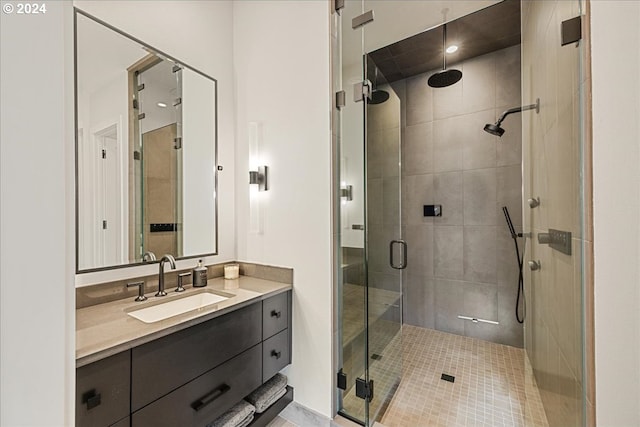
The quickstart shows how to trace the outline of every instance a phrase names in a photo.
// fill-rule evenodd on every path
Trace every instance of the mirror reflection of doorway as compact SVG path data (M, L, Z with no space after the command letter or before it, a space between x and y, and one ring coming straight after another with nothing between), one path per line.
M83 160L78 172L80 176L91 176L93 179L86 179L80 189L83 195L83 199L87 201L86 210L89 219L83 224L91 224L90 227L79 227L80 238L79 243L86 248L87 260L91 265L108 265L121 262L127 244L125 231L127 224L123 212L123 198L125 177L121 168L122 145L120 132L119 119L110 120L109 125L102 125L90 130L86 138L83 131L79 131L79 149L78 154Z
M102 178L102 182L96 187L101 197L98 197L99 209L103 218L100 242L103 242L100 246L102 253L99 257L104 265L108 265L122 262L122 243L123 237L122 232L123 226L122 209L120 201L122 200L121 172L119 166L120 145L118 139L117 125L112 125L96 135L96 140L101 159L100 163L102 172L98 176Z

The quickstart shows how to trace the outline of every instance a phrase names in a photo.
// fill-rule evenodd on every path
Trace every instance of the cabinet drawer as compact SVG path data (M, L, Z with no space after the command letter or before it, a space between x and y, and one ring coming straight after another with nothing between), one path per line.
M266 299L263 302L263 333L262 338L264 340L287 328L289 315L289 304L288 300L289 296L289 291Z
M261 384L261 365L262 345L256 345L250 349L190 382L140 410L132 415L132 427L165 426L171 427L204 426L219 416Z
M272 377L283 368L290 363L289 330L290 329L285 329L285 330L268 339L263 342L263 354L262 358L263 364L263 382L265 382Z
M249 306L135 348L132 351L132 412L137 410L253 346L261 341L261 331L260 324L262 315L261 304L256 303Z
M130 383L130 351L126 351L107 358L82 367L76 370L76 414L75 421L77 426L88 427L109 426L129 415Z

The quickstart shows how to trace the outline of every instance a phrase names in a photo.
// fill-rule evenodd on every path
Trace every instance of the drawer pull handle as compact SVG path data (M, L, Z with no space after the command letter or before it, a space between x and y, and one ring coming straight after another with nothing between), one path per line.
M223 384L218 387L211 392L206 395L198 400L192 403L191 406L195 411L199 411L229 391L231 388L228 384Z
M83 404L86 404L87 408L87 410L90 410L100 405L101 403L101 394L96 392L95 388L83 394L82 401Z
M273 317L280 318L281 316L281 311L272 310L271 313L271 317Z
M271 353L271 357L276 357L274 358L279 359L281 357L281 353L280 351L272 350Z

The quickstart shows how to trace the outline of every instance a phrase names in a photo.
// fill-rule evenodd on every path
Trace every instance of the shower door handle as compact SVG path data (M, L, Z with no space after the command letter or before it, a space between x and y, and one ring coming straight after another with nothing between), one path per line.
M407 243L403 240L392 240L389 245L389 258L390 266L395 269L401 270L406 268L407 264ZM393 254L394 244L400 244L402 249L402 261L398 266L394 265Z

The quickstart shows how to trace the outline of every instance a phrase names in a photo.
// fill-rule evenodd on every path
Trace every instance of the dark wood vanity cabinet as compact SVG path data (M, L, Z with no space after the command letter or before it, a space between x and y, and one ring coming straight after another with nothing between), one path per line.
M260 367L261 353L260 345L257 345L159 399L138 411L132 414L132 426L168 426L204 426L211 422L262 384L261 371Z
M132 394L131 403L133 412L161 397L257 344L261 343L261 331L262 307L259 303L242 308L230 313L132 349Z
M76 425L85 427L110 426L129 416L130 412L130 351L126 351L76 369L76 400L75 405Z
M291 292L288 291L186 329L77 369L76 426L129 426L136 427L159 426L205 426L262 384L291 362L291 330L290 326ZM102 395L101 404L90 409L82 402L83 394L92 391Z
M265 340L289 327L289 320L290 292L287 292L274 296L263 301L262 320L262 339Z
M289 327L290 311L290 293L286 292L263 301L262 320L262 336L263 342L262 365L263 369L262 373L263 381L266 381L272 377L285 366L290 363L290 331Z
M126 417L120 421L110 426L111 427L130 427L131 423L130 421L130 417Z
M263 342L262 349L262 379L264 383L271 378L290 362L289 333L288 328Z

